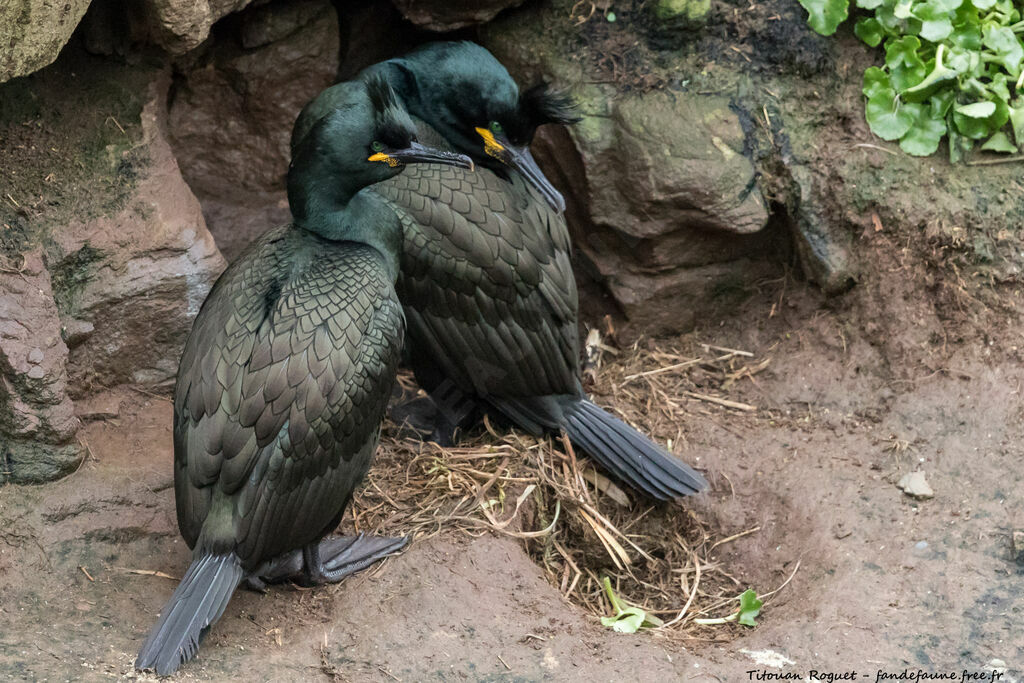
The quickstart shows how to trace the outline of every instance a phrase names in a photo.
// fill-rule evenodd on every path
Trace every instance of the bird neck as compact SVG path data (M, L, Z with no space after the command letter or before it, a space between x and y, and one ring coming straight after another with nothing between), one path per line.
M396 281L399 270L399 255L402 249L402 226L398 217L376 193L365 191L355 194L347 203L322 206L315 215L294 215L294 222L297 227L316 234L324 239L336 242L354 242L368 245L376 249L382 255L392 281Z

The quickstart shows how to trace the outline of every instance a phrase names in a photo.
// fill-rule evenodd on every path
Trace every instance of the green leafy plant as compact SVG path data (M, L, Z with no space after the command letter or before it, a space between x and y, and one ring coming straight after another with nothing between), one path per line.
M738 598L740 604L739 609L728 616L720 618L704 619L695 619L694 623L707 625L722 624L736 621L740 624L752 627L757 625L755 619L759 614L763 603L757 596L756 592L752 589L747 589Z
M866 100L865 115L872 132L886 141L899 141L901 148L910 155L925 156L935 153L943 136L948 137L951 161L956 161L977 143L985 151L1013 153L1024 146L1024 45L1021 40L1024 29L1021 13L1022 0L855 0L856 7L864 11L857 17L853 32L868 46L885 48L884 65L866 69L862 90ZM850 0L798 0L808 12L810 27L822 35L831 35L848 16Z
M663 625L663 621L655 616L648 614L641 608L627 605L613 591L609 577L604 577L603 584L608 599L616 614L608 617L604 617L600 620L604 626L609 627L618 632L627 633L634 633L643 628L659 627Z
M760 613L763 603L752 589L747 589L740 597L740 609L738 613L738 621L740 624L752 627L756 625L755 619Z

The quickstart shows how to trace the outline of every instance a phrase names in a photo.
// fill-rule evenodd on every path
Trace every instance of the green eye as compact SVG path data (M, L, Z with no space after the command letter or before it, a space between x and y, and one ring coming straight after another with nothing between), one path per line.
M491 121L489 125L491 132L495 134L499 134L503 133L503 128L501 124L497 121Z
M384 149L384 144L379 141L374 141L371 145L372 150L375 152L382 152Z

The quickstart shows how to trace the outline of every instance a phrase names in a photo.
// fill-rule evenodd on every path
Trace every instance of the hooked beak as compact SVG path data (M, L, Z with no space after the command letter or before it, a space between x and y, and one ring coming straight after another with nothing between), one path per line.
M483 138L485 151L489 155L521 173L526 180L543 195L545 199L553 209L560 213L564 212L566 205L562 195L548 180L540 169L526 146L518 147L512 146L505 136L496 136L489 130L478 126L475 131Z
M368 158L369 161L380 161L394 167L400 164L431 163L454 166L467 169L471 171L475 169L473 161L466 155L434 149L413 141L404 149L375 153Z

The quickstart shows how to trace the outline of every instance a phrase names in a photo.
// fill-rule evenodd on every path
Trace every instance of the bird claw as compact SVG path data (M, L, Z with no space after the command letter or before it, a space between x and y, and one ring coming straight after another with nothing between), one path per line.
M265 592L268 584L279 583L294 580L302 573L303 565L302 550L294 550L265 562L245 579L246 587L257 592Z
M245 587L249 590L260 593L266 593L268 589L267 583L262 579L255 575L248 575L244 581Z

